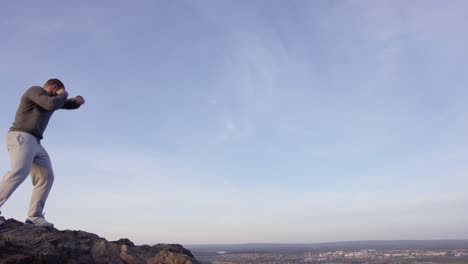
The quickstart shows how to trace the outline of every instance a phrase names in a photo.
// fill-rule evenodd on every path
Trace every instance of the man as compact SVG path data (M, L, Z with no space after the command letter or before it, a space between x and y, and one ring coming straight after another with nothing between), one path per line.
M50 159L48 153L40 143L43 138L43 134L52 115L57 109L76 109L85 103L84 97L79 96L69 99L63 83L57 79L50 79L45 83L44 87L34 86L28 89L22 96L19 107L16 114L15 120L7 136L7 146L10 157L11 165L11 171L5 174L3 178L0 182L0 208L8 199L17 188L27 177L30 173L32 179L33 187L32 195L26 224L30 224L40 226L53 227L53 224L45 220L43 210L49 193L53 183L54 177ZM0 225L5 224L5 218L0 216Z

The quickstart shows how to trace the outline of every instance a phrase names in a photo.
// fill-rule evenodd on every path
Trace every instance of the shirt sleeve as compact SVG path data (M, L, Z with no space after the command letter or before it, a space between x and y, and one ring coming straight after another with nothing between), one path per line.
M81 105L75 102L76 101L72 99L68 99L68 101L67 99L61 108L62 109L72 110L75 109L79 108Z
M60 109L64 104L67 99L67 97L65 94L57 96L50 96L43 88L39 87L36 86L29 89L26 94L27 97L36 104L41 107L47 111L51 112Z

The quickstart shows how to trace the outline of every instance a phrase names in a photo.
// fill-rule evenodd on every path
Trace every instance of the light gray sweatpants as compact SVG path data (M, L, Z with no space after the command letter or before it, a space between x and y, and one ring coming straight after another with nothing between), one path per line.
M28 213L28 217L35 217L42 216L44 206L53 183L54 177L50 159L48 154L41 144L39 144L35 137L28 133L12 131L8 133L6 141L11 163L11 171L5 174L0 183L0 207L4 204L21 183L26 179L30 173L33 185L33 190Z

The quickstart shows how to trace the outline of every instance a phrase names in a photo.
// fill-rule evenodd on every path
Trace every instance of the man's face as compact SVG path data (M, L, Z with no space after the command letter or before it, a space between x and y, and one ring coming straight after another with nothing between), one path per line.
M56 85L47 85L49 86L45 86L44 89L46 90L50 97L51 96L56 96L57 90Z
M59 95L58 94L58 90L59 91L64 88L55 88L55 96Z
M51 92L50 92L52 96L56 96L58 95L58 91L64 88L58 88L57 85L52 85L51 88Z

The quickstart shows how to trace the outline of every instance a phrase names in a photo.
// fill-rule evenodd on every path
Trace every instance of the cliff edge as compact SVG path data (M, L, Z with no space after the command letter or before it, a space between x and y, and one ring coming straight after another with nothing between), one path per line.
M68 230L60 231L54 228L36 227L24 224L14 219L8 219L4 225L0 226L0 264L14 263L17 264L57 264L61 263L72 264L88 264L92 263L99 264L109 263L114 264L201 264L194 257L191 252L180 245L174 244L159 244L152 246L135 246L129 239L122 239L110 242L94 234L82 231L74 231Z

